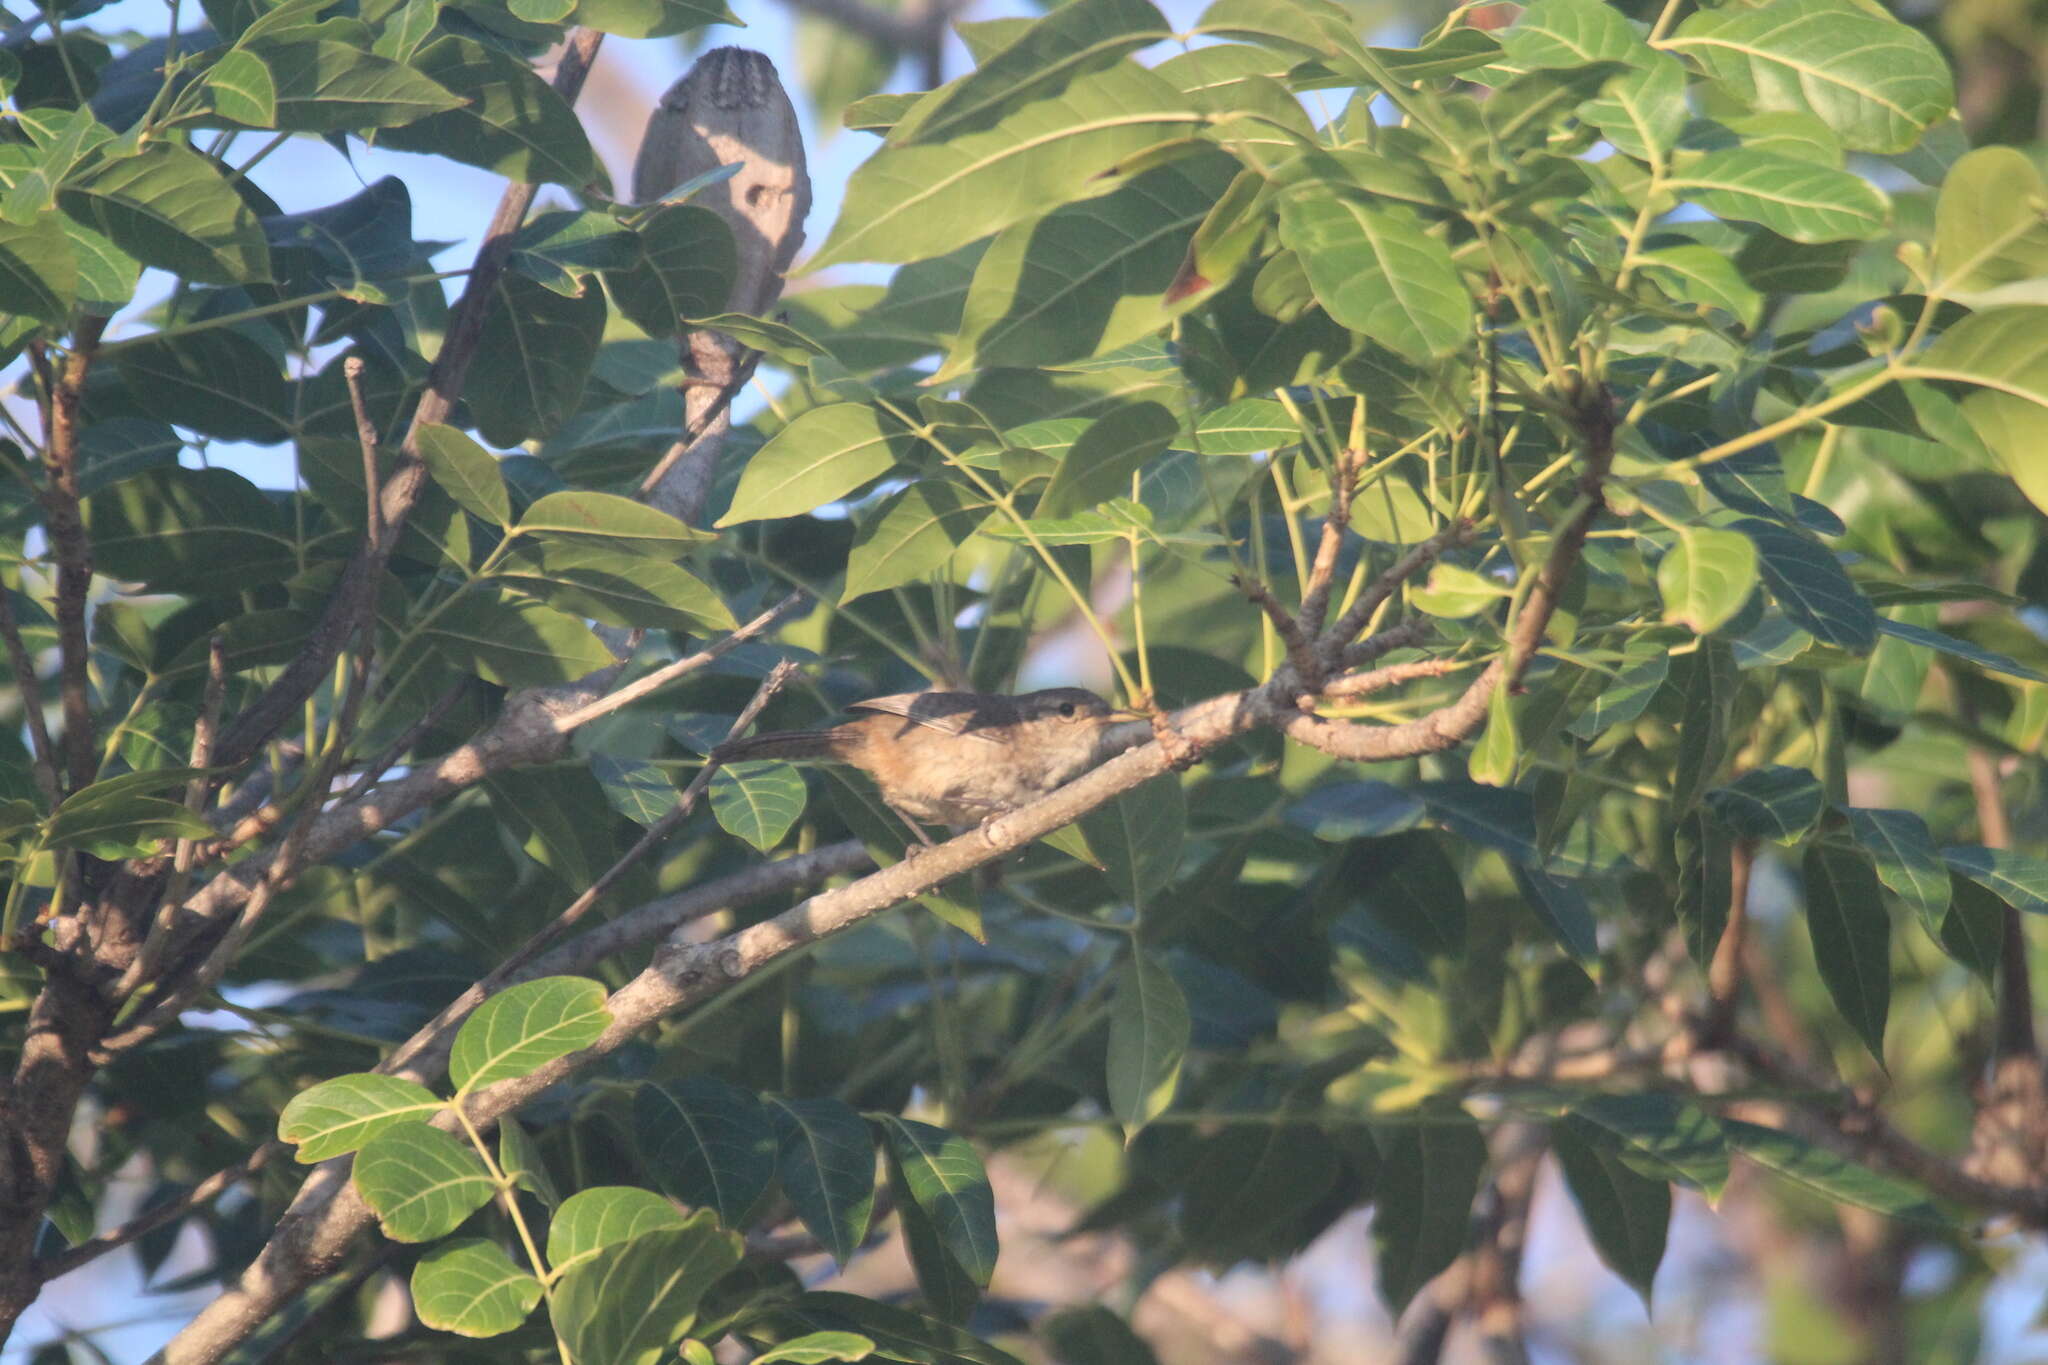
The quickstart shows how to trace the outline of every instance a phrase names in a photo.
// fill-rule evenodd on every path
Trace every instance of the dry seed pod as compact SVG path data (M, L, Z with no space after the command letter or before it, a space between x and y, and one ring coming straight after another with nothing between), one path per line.
M707 188L693 201L722 214L734 233L740 261L728 309L760 314L779 297L783 276L803 238L802 225L811 203L811 189L797 116L770 60L759 52L727 46L708 52L666 92L652 116L635 165L633 189L637 201L648 202L723 164L741 162L741 171L721 184Z
M794 110L770 59L750 49L726 47L707 52L665 94L651 117L635 166L633 193L641 203L658 198L691 179L736 161L742 168L723 182L707 187L692 201L720 213L733 233L738 258L727 310L767 315L782 291L785 272L801 243L812 196L803 142ZM682 364L690 380L683 390L686 432L703 432L693 447L672 449L647 497L654 506L693 524L700 516L729 426L724 412L705 420L726 389L742 381L738 346L720 333L698 331L679 337Z

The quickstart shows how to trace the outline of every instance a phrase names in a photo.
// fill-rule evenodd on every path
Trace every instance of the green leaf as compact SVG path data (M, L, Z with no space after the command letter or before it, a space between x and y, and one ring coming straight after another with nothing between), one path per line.
M1647 709L1668 677L1670 670L1669 655L1661 648L1640 651L1631 648L1625 654L1611 683L1567 729L1579 739L1591 740L1615 725L1631 723Z
M1719 217L1757 223L1797 243L1813 244L1873 237L1885 226L1888 210L1884 195L1869 183L1851 172L1745 147L1711 152L1677 172L1668 184Z
M1803 862L1807 915L1817 967L1835 1003L1882 1068L1884 1031L1890 996L1890 926L1879 883L1869 860L1861 854L1816 842L1809 845Z
M1949 291L1987 289L2048 274L2048 223L2043 216L2048 200L2048 188L2031 159L2014 148L1993 146L1971 151L1958 160L1942 181L1936 212L1934 274Z
M1978 387L1960 405L1969 424L2036 508L2048 508L2048 462L2039 458L2044 436L2048 436L2048 400L2048 306L2016 306L1976 312L1946 330L1930 349L1911 362L1911 371L1919 377L1950 380Z
M1603 61L1629 60L1638 54L1640 41L1622 13L1599 0L1536 0L1523 11L1513 26L1500 34L1499 41L1511 63L1526 69L1569 69Z
M1663 620L1686 626L1698 634L1711 633L1732 618L1753 593L1758 577L1756 544L1746 536L1734 531L1688 526L1677 529L1677 542L1658 564L1657 581L1664 605Z
M468 1143L425 1123L401 1123L381 1131L361 1147L354 1160L352 1178L361 1196L379 1219L387 1236L397 1241L414 1243L435 1240L452 1232L494 1195L495 1187L485 1167Z
M1679 877L1674 909L1694 964L1705 970L1711 963L1723 935L1732 903L1732 842L1726 830L1703 810L1692 810L1680 818L1673 831L1674 851Z
M424 628L420 637L453 664L506 687L542 686L576 680L616 662L610 651L581 621L530 599L473 587L459 595Z
M1843 569L1837 557L1808 533L1750 516L1734 522L1732 527L1755 542L1759 555L1759 568L1764 582L1792 622L1825 643L1837 645L1854 653L1866 653L1875 646L1880 625L1876 610Z
M542 538L514 545L502 556L493 576L568 612L619 626L664 628L696 632L733 629L737 624L727 607L710 586L680 566L591 541Z
M1913 1185L1854 1164L1791 1133L1732 1119L1723 1122L1730 1141L1749 1159L1833 1202L1869 1209L1896 1219L1946 1228L1948 1222L1928 1200L1925 1191Z
M576 24L629 38L667 37L712 24L737 24L741 23L720 0L579 0L573 17Z
M745 465L730 509L716 525L723 527L752 521L800 515L843 497L908 458L915 443L910 428L878 407L867 403L832 403L806 410L771 438Z
M1440 563L1433 565L1426 583L1411 591L1411 600L1419 611L1444 619L1463 619L1500 604L1512 596L1512 589L1498 580L1457 565Z
M641 257L641 244L635 233L609 214L592 211L559 210L536 215L514 234L506 266L521 272L559 294L571 296L581 293L590 272L628 269Z
M1727 1139L1720 1122L1679 1098L1661 1091L1592 1096L1571 1106L1564 1123L1582 1138L1622 1157L1631 1169L1650 1178L1674 1182L1699 1191L1711 1202L1718 1201L1728 1178Z
M1909 811L1853 808L1847 812L1853 837L1868 856L1881 883L1915 911L1932 936L1940 937L1939 925L1951 901L1950 870L1942 863L1924 819Z
M1648 1306L1654 1277L1665 1252L1671 1208L1670 1187L1663 1180L1648 1178L1630 1169L1618 1156L1585 1141L1567 1127L1554 1130L1551 1144L1590 1237L1603 1262L1633 1287Z
M1440 836L1427 831L1414 831L1375 840L1361 850L1363 877L1359 891L1371 916L1425 956L1456 958L1464 953L1466 938L1466 900L1458 873L1444 850Z
M875 1342L854 1332L823 1331L810 1333L781 1344L754 1358L753 1365L820 1365L824 1362L865 1360L875 1351Z
M381 132L378 143L400 150L442 155L526 183L553 182L578 189L600 174L579 120L568 104L522 60L509 53L465 37L444 35L423 46L411 59L410 68L467 102L461 107Z
M2008 907L1997 895L1960 873L1949 874L1949 905L1941 917L1936 938L1946 953L1976 973L1986 985L1995 987L2002 953Z
M480 432L496 446L511 446L555 430L578 406L605 329L606 307L602 294L592 288L579 297L566 297L522 274L506 272L495 285L473 363L478 374L491 376L491 382L470 387L464 392Z
M1192 236L1239 169L1235 159L1219 151L1175 161L1145 172L1111 195L1062 206L1041 218L1014 225L996 236L979 263L965 303L958 337L935 381L994 365L1044 366L1102 354L1157 331L1174 313L1167 296L1178 277Z
M1819 780L1807 770L1769 764L1744 773L1732 783L1705 793L1705 803L1722 824L1742 836L1791 844L1807 832L1819 817L1825 800Z
M1940 855L1948 865L1993 893L2015 909L2027 913L2048 914L2048 862L2010 851L1971 845L1943 847Z
M844 107L841 118L842 126L853 131L863 131L886 135L914 106L927 97L929 92L879 92L854 100Z
M1488 699L1486 724L1467 758L1468 775L1473 782L1494 787L1506 787L1513 784L1521 754L1521 742L1515 714L1515 701L1507 687L1495 687Z
M743 1226L749 1211L765 1191L776 1169L778 1138L768 1112L757 1097L705 1073L658 1085L642 1084L634 1093L633 1120L641 1154L661 1191L689 1205L713 1208L725 1226Z
M2006 655L1980 647L1968 641L1908 621L1879 618L1877 629L1884 634L1977 664L1983 668L2032 682L2048 682L2048 676L2024 665Z
M674 782L660 765L645 759L624 759L598 753L591 758L591 769L612 808L643 827L651 825L667 815L679 803L680 794Z
M736 312L722 312L707 316L686 318L682 320L689 328L719 331L743 345L766 354L787 366L798 368L808 365L811 359L828 354L826 348L803 332L785 322Z
M1020 107L994 126L931 144L886 146L856 169L850 180L839 220L808 270L859 260L901 262L937 256L1065 203L1115 191L1122 181L1111 171L1159 145L1191 137L1203 119L1169 83L1132 63L1124 62L1078 77L1057 92Z
M1134 948L1131 960L1120 973L1111 1005L1106 1074L1111 1110L1125 1130L1127 1146L1144 1126L1171 1106L1190 1039L1191 1024L1186 999L1170 971L1149 951Z
M708 792L714 816L723 829L765 853L777 845L802 814L807 800L807 787L801 774L787 762L755 761L721 765L713 777Z
M1166 406L1149 400L1121 405L1094 421L1074 441L1056 469L1036 509L1036 516L1061 518L1096 506L1112 498L1131 496L1133 474L1163 453L1179 430L1179 421Z
M946 479L921 479L893 493L863 517L849 553L840 601L845 604L869 593L913 582L940 568L990 514L990 504Z
M848 1264L866 1238L873 1206L875 1179L875 1144L866 1124L855 1111L839 1100L769 1098L767 1103L779 1140L777 1170L782 1188L805 1226L842 1268Z
M1446 246L1423 230L1420 220L1406 208L1330 191L1314 183L1281 199L1280 223L1283 242L1299 256L1318 301L1336 323L1366 335L1408 360L1421 364L1445 357L1463 346L1470 335L1473 304Z
M0 222L0 310L31 316L41 321L62 324L78 296L79 268L61 218L45 214L29 227Z
M415 433L418 449L431 477L465 510L490 525L507 528L511 523L511 506L497 458L458 429L440 424L423 424Z
M23 155L29 167L17 173L0 204L0 214L9 223L26 228L37 223L54 201L54 191L98 150L113 139L112 130L100 121L89 106L63 111L47 109L23 110L18 123L35 150Z
M1287 1121L1286 1113L1266 1113L1245 1122L1225 1125L1195 1145L1191 1155L1181 1157L1172 1179L1180 1190L1179 1229L1189 1257L1217 1266L1268 1258L1296 1244L1303 1224L1317 1225L1316 1213L1343 1176L1335 1145L1312 1125Z
M680 1227L659 1229L604 1246L577 1263L558 1280L550 1306L554 1326L576 1360L614 1365L655 1365L688 1330L706 1290L742 1259L743 1243L739 1235L721 1230L709 1211L699 1211Z
M1097 1303L1059 1310L1040 1319L1035 1325L1036 1332L1063 1365L1158 1365L1156 1356L1122 1317Z
M507 1116L500 1120L498 1128L498 1158L500 1170L514 1185L531 1193L552 1210L560 1207L561 1197L538 1146L518 1120Z
M611 1023L605 987L600 982L573 976L556 976L525 982L490 997L472 1013L459 1030L450 1056L449 1074L460 1095L528 1074L551 1061L595 1043Z
M557 1277L608 1245L631 1240L652 1231L680 1229L687 1226L687 1218L670 1200L643 1188L621 1186L601 1186L578 1191L562 1203L549 1222L545 1259Z
M224 285L261 282L271 279L269 253L258 219L212 162L183 146L157 141L131 156L103 159L59 189L58 202L64 212L145 264L157 266L193 282Z
M1016 1358L983 1342L965 1331L907 1310L851 1294L819 1291L804 1294L789 1303L764 1310L755 1321L783 1337L816 1330L856 1332L874 1341L883 1357L916 1365L1022 1365Z
M133 793L94 798L91 787L68 797L49 819L43 840L47 847L80 849L104 860L152 856L169 851L169 845L179 839L209 839L216 834L211 825L177 801Z
M1512 871L1523 898L1561 946L1574 958L1582 962L1592 962L1598 958L1597 924L1585 895L1576 881L1554 877L1539 869L1513 864Z
M1121 58L1172 34L1171 26L1148 0L1073 0L1029 24L967 76L945 87L896 127L890 144L930 144L989 129L1010 113L1032 101L1058 95L1075 77L1117 65Z
M433 80L406 65L341 42L315 41L236 48L208 71L202 82L214 95L214 112L230 122L252 127L316 133L332 133L405 124L462 107L464 101Z
M1246 399L1207 411L1202 415L1196 427L1200 451L1206 455L1243 455L1264 453L1296 444L1301 439L1299 430L1282 405L1272 399Z
M427 1250L415 1265L410 1284L413 1306L423 1326L476 1339L510 1332L524 1321L542 1297L541 1281L515 1264L498 1243L473 1237L447 1242Z
M1680 61L1660 54L1637 59L1631 70L1612 79L1603 94L1581 105L1579 116L1600 130L1611 144L1626 155L1647 161L1669 157L1690 115L1686 100L1687 75Z
M1117 893L1142 914L1172 880L1177 870L1186 829L1186 801L1177 775L1166 774L1143 783L1084 815L1079 823L1089 846Z
M1674 298L1707 309L1719 309L1728 312L1742 328L1753 329L1760 319L1765 300L1726 254L1702 245L1681 244L1648 251L1641 256L1650 276Z
M278 1139L297 1146L296 1160L309 1164L351 1152L387 1128L403 1122L423 1122L444 1107L443 1102L418 1083L401 1078L370 1073L357 1073L333 1078L298 1093L285 1107L278 1120Z
M1856 151L1904 152L1953 105L1953 84L1945 61L1929 38L1888 16L1850 0L1774 0L1760 7L1715 7L1695 11L1662 45L1695 59L1733 94L1757 110L1807 112L1818 117Z
M1336 783L1315 788L1285 810L1284 820L1324 842L1340 843L1359 838L1377 838L1411 829L1422 820L1426 810L1422 802L1410 793L1385 781L1371 780Z
M115 352L114 361L130 394L148 415L224 439L269 443L285 439L293 410L292 394L276 357L251 336L225 327L182 335L152 337Z
M530 505L513 533L547 540L587 544L657 560L672 560L714 536L692 528L671 515L619 495L580 489L565 489L547 493Z
M1388 1135L1374 1134L1380 1148L1378 1192L1372 1225L1379 1294L1397 1317L1416 1293L1463 1252L1469 1240L1469 1216L1487 1160L1486 1145L1476 1126L1462 1121L1428 1127L1403 1127Z
M931 1220L945 1246L976 1284L987 1287L996 1266L998 1244L993 1193L979 1155L967 1140L938 1127L885 1114L877 1119L887 1153L898 1165L910 1196Z
M607 280L620 311L651 337L665 339L685 332L684 319L717 313L725 307L737 266L737 250L731 229L717 212L692 204L665 204L638 227L638 256L628 269L610 273Z

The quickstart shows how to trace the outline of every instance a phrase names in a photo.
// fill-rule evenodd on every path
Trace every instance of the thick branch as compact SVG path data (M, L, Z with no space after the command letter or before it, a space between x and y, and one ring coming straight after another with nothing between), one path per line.
M85 384L108 319L88 314L78 323L69 357L51 379L45 459L46 483L41 495L51 547L57 565L55 613L60 655L60 701L65 721L65 740L69 785L74 790L90 784L97 770L97 745L90 701L89 660L85 610L94 569L93 550L82 520L78 477L79 409Z

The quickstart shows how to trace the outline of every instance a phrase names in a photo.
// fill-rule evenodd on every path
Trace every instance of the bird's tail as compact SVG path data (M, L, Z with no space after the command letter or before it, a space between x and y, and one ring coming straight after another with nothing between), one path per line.
M716 747L710 754L711 762L719 764L750 760L813 761L844 761L847 737L832 730L773 732L726 742Z

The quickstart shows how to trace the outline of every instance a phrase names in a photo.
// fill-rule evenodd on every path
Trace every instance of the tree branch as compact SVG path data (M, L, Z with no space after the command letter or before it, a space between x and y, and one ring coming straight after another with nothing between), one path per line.
M97 745L90 701L89 660L85 610L94 569L93 550L82 520L78 476L79 410L83 389L109 319L86 313L77 326L68 358L49 379L45 461L46 482L41 494L50 544L57 566L55 612L60 653L60 701L65 721L65 741L69 786L72 791L90 784L97 771Z
M401 450L400 465L379 496L381 517L371 519L382 539L351 558L307 644L264 693L240 714L220 743L216 762L229 768L241 765L285 722L328 675L337 656L374 608L377 585L404 523L424 490L426 478L416 443L419 430L429 424L445 422L459 400L495 293L510 254L512 238L532 205L538 185L509 183L487 228L461 296L451 310L446 331ZM604 35L595 29L574 30L552 83L565 102L574 103Z

